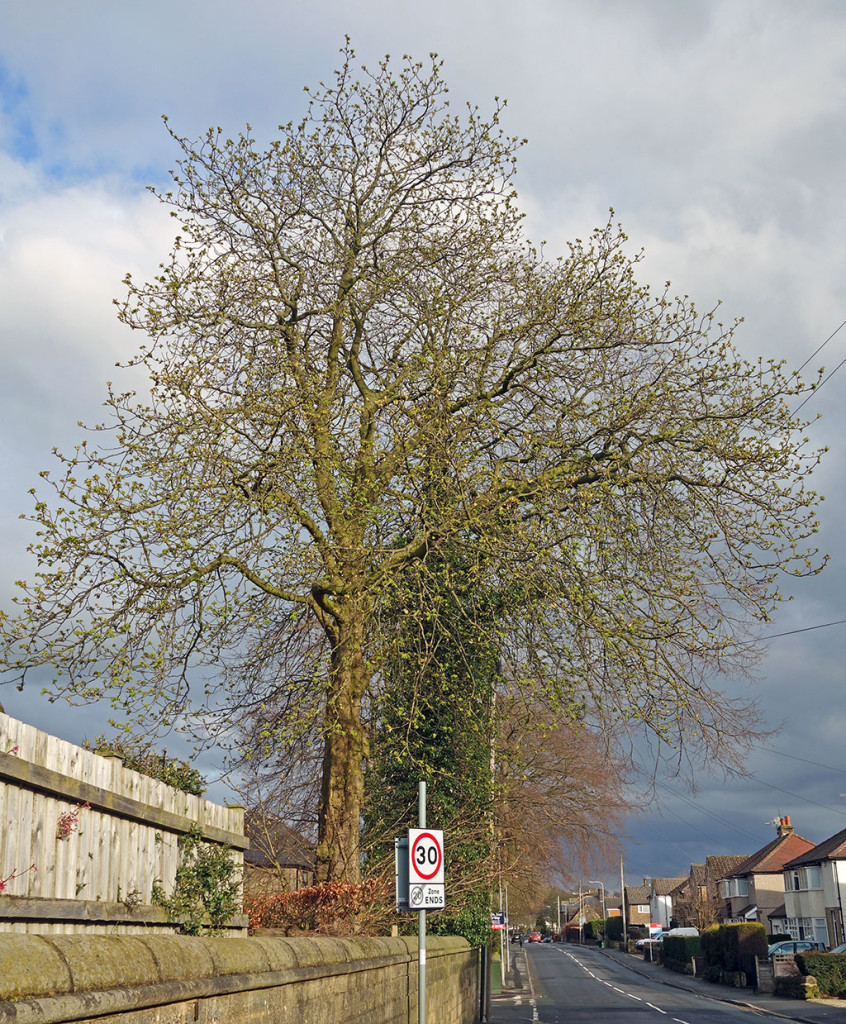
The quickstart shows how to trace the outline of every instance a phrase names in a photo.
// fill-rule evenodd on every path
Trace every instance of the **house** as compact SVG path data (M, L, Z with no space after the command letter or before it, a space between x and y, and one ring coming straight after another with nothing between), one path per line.
M785 903L784 868L787 863L808 852L815 846L812 842L796 833L788 815L778 819L776 838L720 879L719 892L726 905L726 921L757 921L770 931L774 921L778 926L779 912Z
M690 873L671 893L673 901L673 920L678 926L703 928L716 921L715 910L708 889L705 863L693 863L690 868Z
M843 906L846 899L846 828L784 865L784 894L786 931L795 939L812 939L830 947L845 942Z
M250 840L250 849L244 853L244 888L246 895L299 889L311 884L314 865L313 850L303 836L279 817L258 809L249 809L245 812L244 833Z
M665 929L670 928L673 917L673 894L680 884L687 880L687 876L683 875L672 878L652 878L649 882L649 898L651 922L659 925Z
M648 927L651 921L650 906L650 887L645 884L637 886L625 886L626 921L628 925L638 925Z
M709 901L713 902L716 908L716 921L721 922L727 921L731 912L730 902L723 894L720 887L721 880L732 877L734 872L749 860L750 854L735 854L731 855L721 854L706 857L705 865L706 883Z

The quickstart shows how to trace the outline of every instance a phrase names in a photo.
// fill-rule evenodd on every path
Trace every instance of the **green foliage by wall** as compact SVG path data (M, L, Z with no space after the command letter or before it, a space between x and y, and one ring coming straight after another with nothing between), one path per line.
M83 741L83 747L103 756L117 756L121 758L125 767L162 782L182 791L201 797L206 789L206 780L200 772L186 761L167 755L166 751L158 752L149 742L139 739L118 736L108 740L102 733L92 741Z
M241 908L241 872L232 859L228 847L205 842L200 828L196 827L179 839L180 862L177 868L174 891L169 897L160 885L154 886L153 902L165 908L170 920L180 922L179 932L190 935L219 932Z
M822 995L841 998L846 998L846 954L827 954L816 952L796 953L796 962L802 975L806 976L810 975L816 979L819 990Z
M748 977L754 977L756 956L764 959L767 955L767 936L764 926L756 922L742 922L711 926L700 935L701 946L709 976L717 971L726 972L744 971Z
M493 779L491 765L494 713L494 682L497 670L494 599L477 582L477 566L454 551L449 558L429 558L396 585L393 604L394 636L384 669L391 698L377 704L366 783L364 842L367 874L382 872L393 859L393 839L418 823L418 782L427 781L427 822L445 832L448 910L431 916L431 930L437 934L458 934L477 944L490 938ZM491 625L488 631L478 629L482 617Z
M665 967L680 973L692 973L691 961L693 957L698 957L703 954L699 937L679 935L675 936L669 935L664 938L662 945L662 959Z

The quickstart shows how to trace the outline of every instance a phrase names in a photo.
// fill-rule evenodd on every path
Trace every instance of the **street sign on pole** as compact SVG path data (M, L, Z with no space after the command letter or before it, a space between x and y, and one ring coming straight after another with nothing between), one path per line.
M491 912L491 928L494 930L504 930L506 923L506 915L502 912Z
M408 905L411 910L428 910L443 909L445 905L443 830L419 828L408 830Z

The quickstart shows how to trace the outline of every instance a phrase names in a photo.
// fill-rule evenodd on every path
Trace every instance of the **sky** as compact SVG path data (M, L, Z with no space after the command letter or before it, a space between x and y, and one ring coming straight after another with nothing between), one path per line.
M66 450L81 436L78 423L97 421L107 380L122 379L114 364L133 353L137 339L114 316L125 272L148 279L169 250L172 225L145 186L164 185L177 154L160 115L180 134L196 137L212 124L236 134L249 121L259 137L305 113L303 88L330 76L347 33L362 60L440 53L454 103L470 101L489 111L496 96L506 97L505 130L525 138L517 184L529 234L553 256L616 213L636 249L644 248L641 280L692 296L703 310L721 300L724 320L743 317L736 341L742 353L832 374L806 405L811 444L830 449L813 482L822 495L820 546L832 557L824 574L785 585L792 597L762 633L769 638L754 681L726 680L731 691L758 697L774 735L751 754L746 778L726 780L703 771L693 792L677 779L658 779L659 804L638 800L622 842L626 882L681 874L713 853L751 854L775 837L774 818L789 813L798 832L816 843L846 827L846 707L842 698L846 603L841 594L846 549L844 437L846 422L846 329L834 334L846 317L846 6L837 0L525 0L519 5L498 0L390 0L241 0L151 0L134 5L94 0L35 0L0 6L0 401L0 607L8 607L15 580L32 574L28 526L20 518L55 445ZM74 742L103 731L100 710L49 705L36 691L1 689L5 711ZM201 766L213 780L217 769L210 760Z

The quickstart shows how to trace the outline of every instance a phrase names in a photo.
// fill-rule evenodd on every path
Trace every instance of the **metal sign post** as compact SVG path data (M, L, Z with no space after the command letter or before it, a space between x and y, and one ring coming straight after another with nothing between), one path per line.
M445 905L445 862L443 830L426 828L426 782L420 781L418 785L418 829L408 829L407 837L395 839L395 882L397 911L418 911L418 1024L426 1024L426 911L443 909Z
M418 1024L426 1024L426 908L421 908L418 913ZM418 791L418 825L421 830L426 828L426 781L420 781ZM410 858L414 856L409 850ZM411 847L411 836L409 844Z

